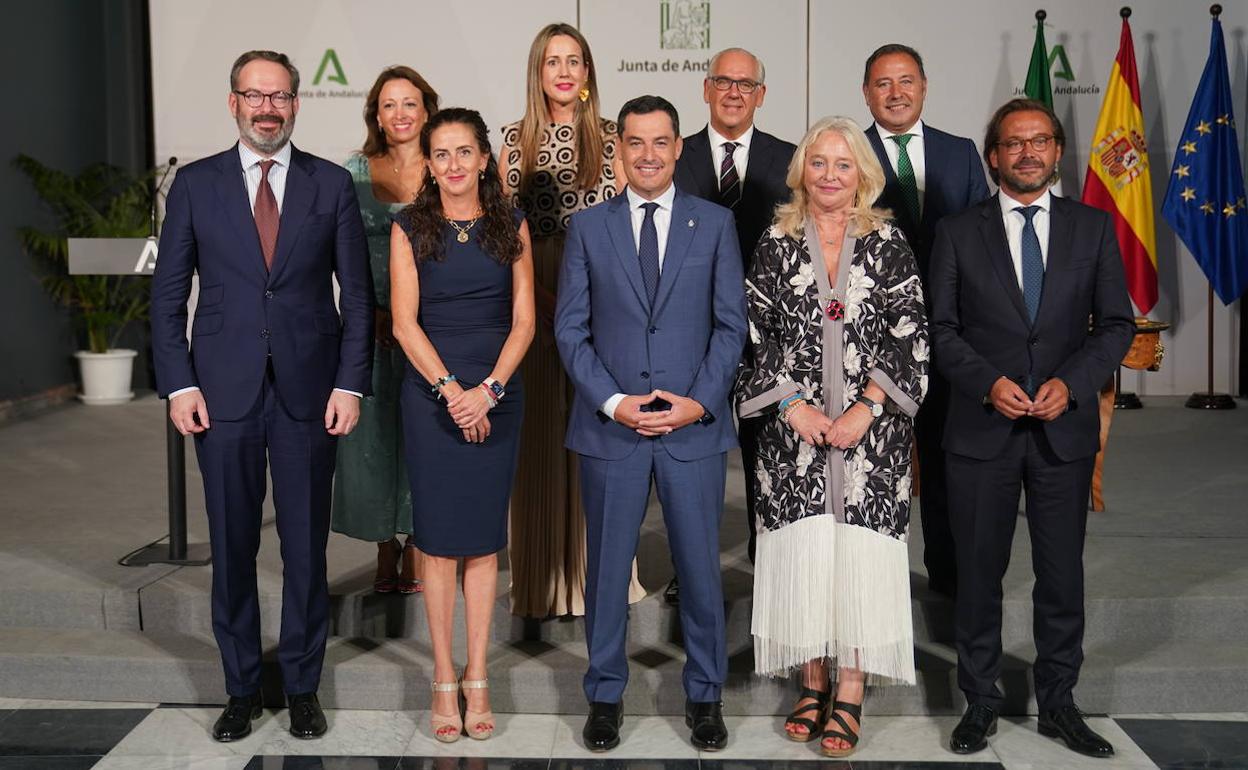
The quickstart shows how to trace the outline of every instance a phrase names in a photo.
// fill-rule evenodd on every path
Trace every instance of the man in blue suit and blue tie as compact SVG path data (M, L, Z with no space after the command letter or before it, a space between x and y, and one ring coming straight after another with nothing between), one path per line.
M921 55L909 46L893 43L878 47L868 58L864 68L863 93L874 122L865 132L885 173L885 187L876 205L892 210L914 253L925 289L929 288L929 262L936 226L942 218L958 213L990 196L984 172L974 141L938 130L922 121L921 116L927 92L927 81ZM952 538L942 438L950 397L950 385L933 366L927 396L916 418L916 442L919 459L920 517L924 541L924 560L931 590L953 597L957 583L954 542Z
M188 165L177 174L168 196L150 302L158 392L170 400L170 419L183 435L193 435L204 485L213 562L212 616L230 701L212 729L216 741L245 738L261 711L261 639L256 570L267 469L271 473L284 576L278 661L290 710L290 732L298 738L317 738L328 729L317 695L328 629L328 591L325 560L336 437L351 432L359 417L359 398L370 390L373 304L365 239L352 180L344 169L294 148L289 142L299 105L297 71L284 54L255 50L241 55L231 70L228 103L239 130L239 142L226 151ZM186 337L188 295L197 272L199 293L189 349ZM340 284L340 314L333 297L333 278Z
M642 96L625 103L619 114L621 156L628 183L625 193L573 216L567 233L555 323L557 345L576 392L565 445L581 457L587 536L586 625L589 666L583 685L591 710L582 734L589 749L602 752L618 745L627 670L627 587L652 484L657 488L681 591L680 611L687 657L683 678L692 743L700 749L718 750L728 742L719 700L727 669L724 613L719 558L719 527L723 504L727 451L737 445L728 399L747 333L742 262L731 211L680 191L671 182L682 146L676 109L661 97Z

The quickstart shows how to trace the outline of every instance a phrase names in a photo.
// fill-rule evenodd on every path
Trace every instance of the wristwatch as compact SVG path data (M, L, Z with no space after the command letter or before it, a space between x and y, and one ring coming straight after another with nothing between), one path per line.
M864 395L860 395L856 400L856 403L860 403L868 407L872 418L878 418L883 415L884 409L883 405Z
M505 390L502 384L492 378L487 378L482 382L492 393L496 401L501 401L505 394Z

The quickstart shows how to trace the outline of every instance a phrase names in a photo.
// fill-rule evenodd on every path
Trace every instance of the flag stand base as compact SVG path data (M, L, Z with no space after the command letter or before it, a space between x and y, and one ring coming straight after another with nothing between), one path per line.
M1143 405L1139 398L1135 393L1125 392L1120 392L1116 394L1113 407L1116 410L1133 410L1142 409Z
M1185 404L1186 408L1212 410L1224 410L1235 409L1237 405L1232 397L1227 393L1197 392L1190 395Z

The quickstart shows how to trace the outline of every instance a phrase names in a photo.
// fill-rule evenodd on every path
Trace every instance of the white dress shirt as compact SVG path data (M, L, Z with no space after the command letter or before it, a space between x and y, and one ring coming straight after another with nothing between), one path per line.
M718 184L719 177L725 151L724 142L733 141L739 145L733 155L734 163L740 183L744 185L748 164L749 150L755 128L752 124L738 139L730 140L724 137L708 123L707 128L711 151L714 173Z
M240 140L237 146L249 200L249 205L254 213L255 203L263 173L260 165L261 161L270 159L275 161L268 174L269 185L275 197L279 214L282 209L287 172L292 154L292 144L288 141L271 157L261 156ZM170 400L184 393L199 390L198 386L191 386L171 392L168 397ZM334 390L360 397L362 393L334 387Z
M907 145L907 154L914 172L918 194L920 217L923 210L926 185L925 142L923 124L921 120L915 123L906 133L912 136ZM874 122L873 126L881 140L892 169L896 175L900 148L897 142L890 138L897 135Z
M629 209L635 248L639 250L641 229L645 216L643 204L651 202L659 204L654 213L654 222L656 229L658 243L660 276L664 260L676 189L672 183L665 191L652 201L645 200L630 187L625 188ZM615 409L627 394L617 393L606 400L600 409L605 415L614 420Z
M262 156L240 141L238 147L241 164L248 193L250 207L254 211L258 188L263 175L260 165L261 161L270 159L275 161L268 174L268 181L277 203L279 215L282 209L287 172L291 160L292 148L290 142L286 142L278 152L270 157Z
M1026 220L1023 214L1014 209L1027 205L1039 206L1040 210L1033 214L1032 222L1041 248L1042 260L1046 268L1049 248L1051 193L1047 191L1031 204L1020 203L1001 191L998 197L1010 252L1015 274L1020 290L1022 289L1022 235Z

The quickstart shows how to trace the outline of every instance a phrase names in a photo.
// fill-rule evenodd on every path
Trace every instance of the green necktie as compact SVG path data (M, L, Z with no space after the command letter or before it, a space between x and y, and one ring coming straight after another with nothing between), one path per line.
M916 226L920 222L919 199L916 176L907 149L907 145L914 135L910 134L903 134L889 137L895 141L898 147L897 176L902 189L906 207L911 220Z

